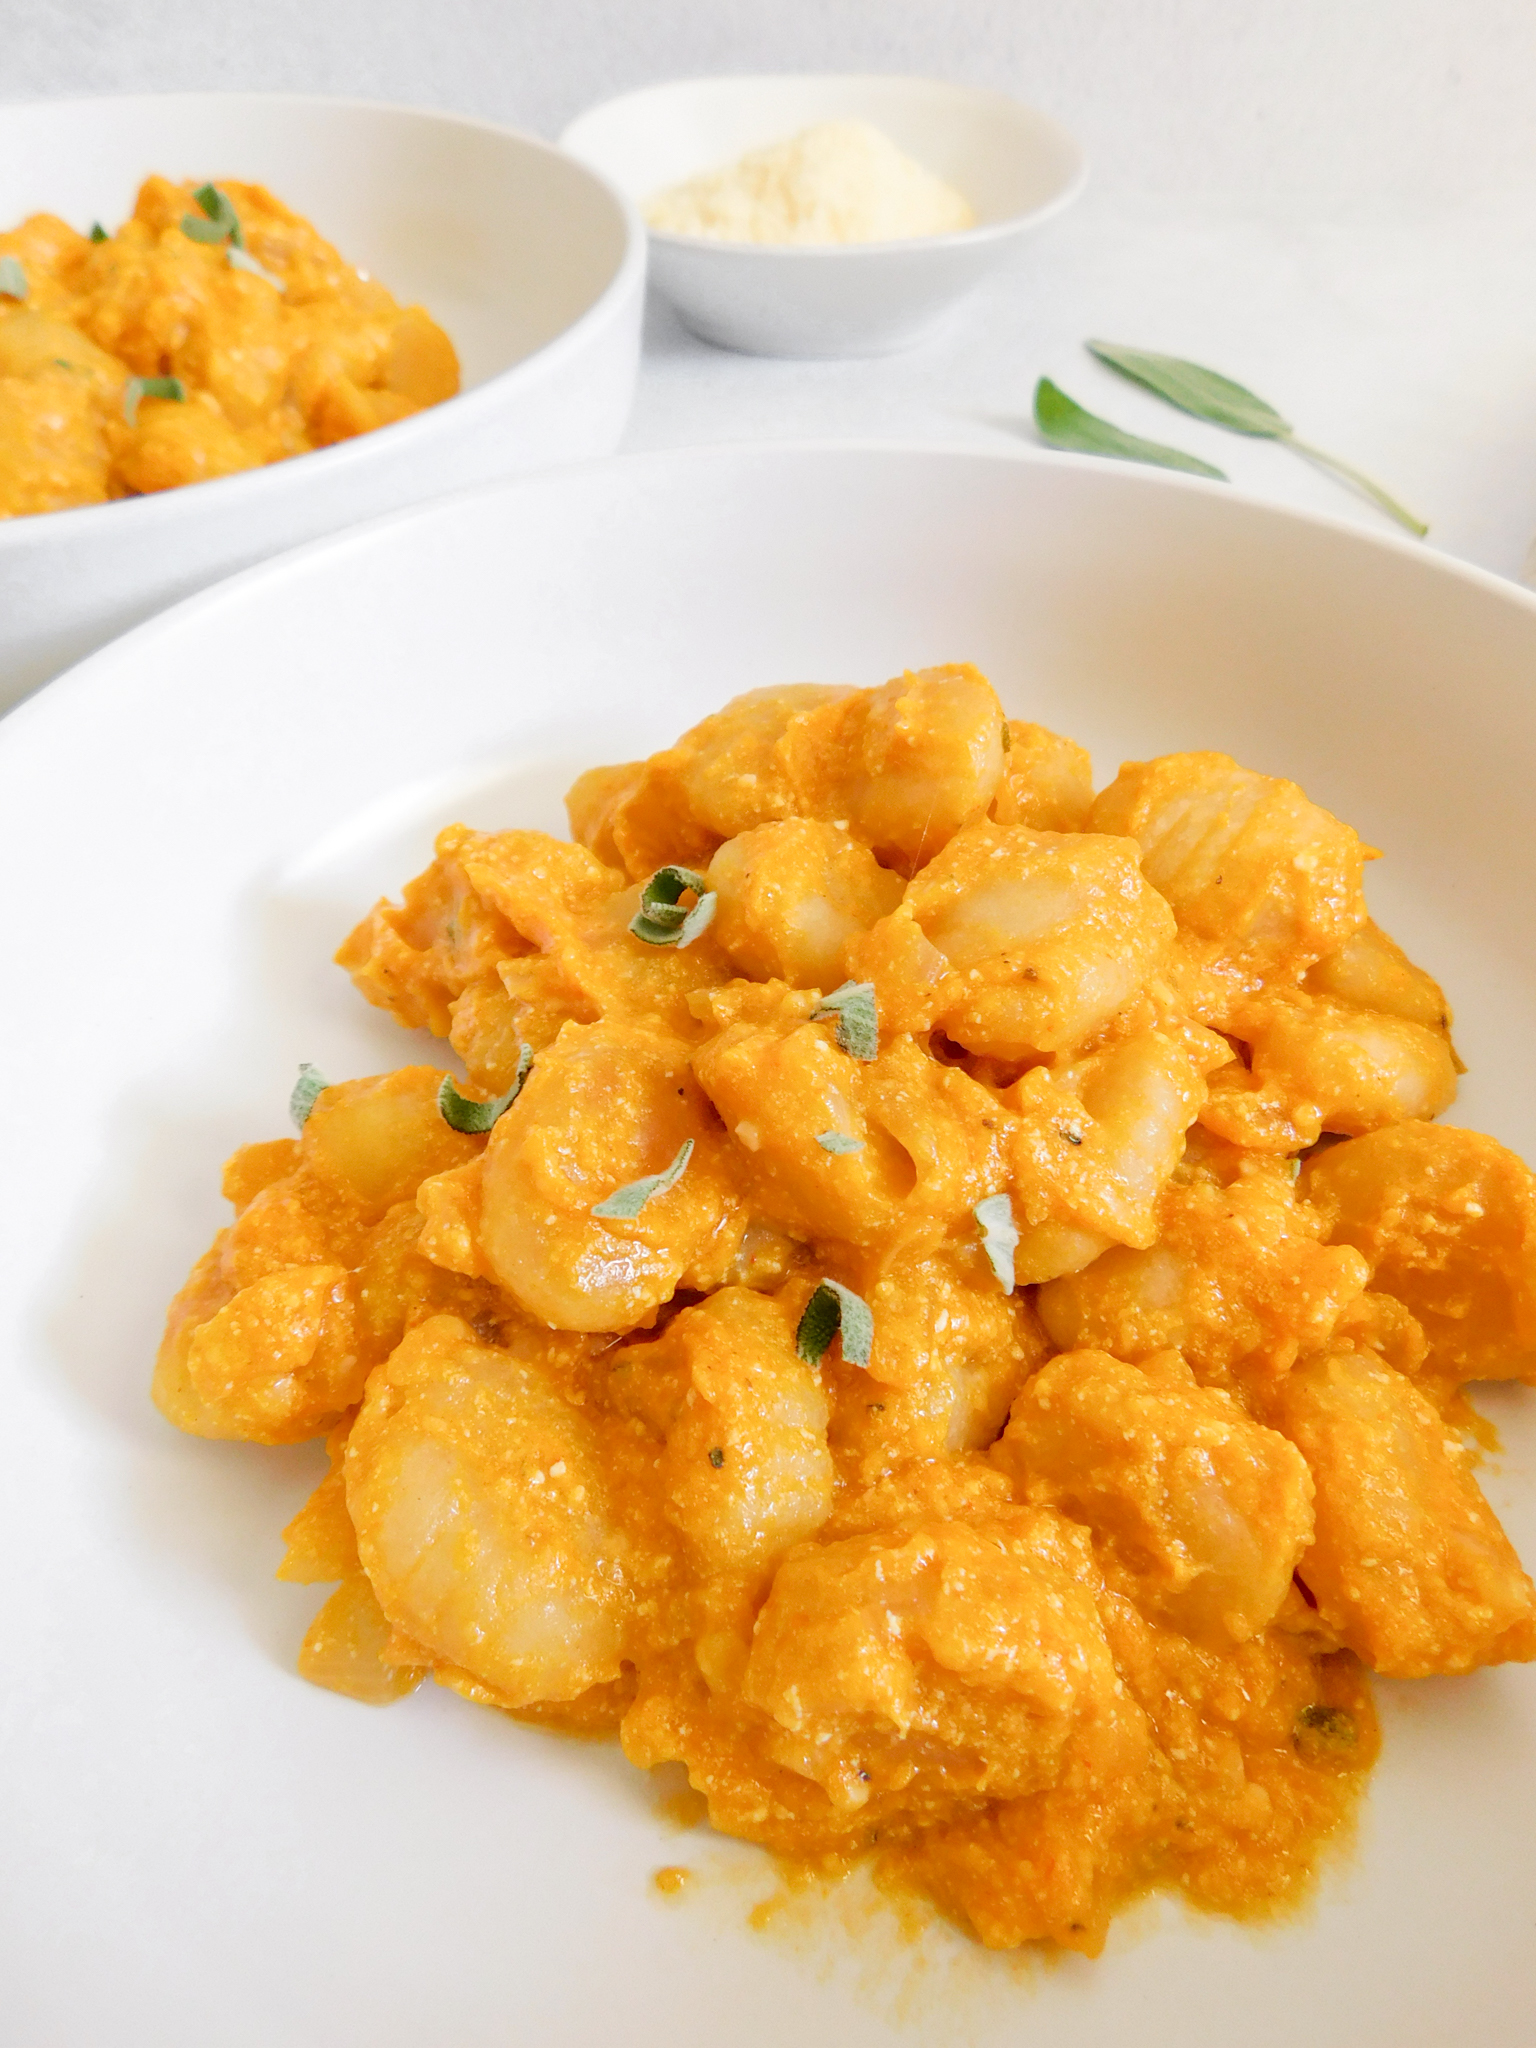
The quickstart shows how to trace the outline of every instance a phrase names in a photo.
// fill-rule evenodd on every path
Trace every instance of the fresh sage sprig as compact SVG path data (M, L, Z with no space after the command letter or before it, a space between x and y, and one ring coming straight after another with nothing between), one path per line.
M694 1140L688 1138L682 1145L667 1168L658 1173L642 1177L619 1188L590 1209L591 1216L609 1220L631 1220L637 1216L648 1201L669 1191L682 1177L694 1149Z
M1019 1238L1009 1194L1005 1191L984 1199L974 1205L973 1214L982 1234L982 1246L996 1278L1005 1290L1011 1294L1015 1285L1015 1256Z
M841 1334L843 1357L848 1363L867 1368L871 1360L874 1325L872 1311L859 1294L829 1278L823 1278L809 1299L796 1330L796 1348L800 1359L817 1366L836 1335Z
M705 876L679 866L669 865L657 870L642 887L640 908L628 926L631 933L649 945L685 948L707 928L716 913L717 893L708 890ZM685 907L681 900L685 892L692 892L698 899L692 907Z
M180 403L186 402L186 389L181 379L173 377L130 378L125 385L123 403L124 415L130 427L136 426L140 403L143 398L150 397Z
M878 1054L878 1015L875 989L873 983L849 981L823 998L811 1014L812 1022L832 1015L836 1017L836 1040L841 1049L862 1062L874 1061Z
M0 256L0 295L22 301L28 296L28 283L24 269L20 261L12 255Z
M300 1064L298 1078L289 1098L289 1113L296 1127L302 1130L319 1096L329 1084L318 1068L311 1063L305 1062Z
M1420 539L1429 531L1426 525L1360 470L1300 439L1288 422L1270 405L1243 386L1210 369L1184 359L1092 340L1087 345L1091 353L1108 367L1190 415L1245 436L1275 440L1347 481Z
M1224 473L1201 459L1177 449L1126 432L1080 406L1047 377L1037 382L1034 398L1034 417L1041 436L1049 445L1065 450L1140 462L1226 481Z
M505 1093L482 1102L461 1094L450 1076L445 1076L438 1091L437 1106L440 1115L450 1127L464 1134L479 1135L490 1131L498 1120L512 1105L520 1093L533 1059L532 1049L521 1044L514 1081Z

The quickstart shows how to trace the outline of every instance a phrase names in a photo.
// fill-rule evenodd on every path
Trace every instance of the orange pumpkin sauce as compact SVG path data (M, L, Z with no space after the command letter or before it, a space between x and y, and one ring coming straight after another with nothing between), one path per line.
M238 217L249 268L228 241L199 241L182 224L208 222L189 185L151 176L140 189L133 214L115 233L93 241L52 215L38 214L0 237L0 257L20 266L25 296L0 295L0 518L83 506L235 474L327 446L408 416L457 393L460 373L452 342L420 306L401 308L383 285L350 266L312 226L261 187L228 180L218 187ZM133 379L179 379L184 398L136 394Z
M162 1411L189 1432L276 1444L326 1432L332 1470L289 1528L284 1577L337 1584L300 1656L309 1678L374 1703L431 1677L478 1703L584 1735L616 1734L637 1766L682 1765L715 1826L827 1874L869 1857L883 1887L930 1900L994 1948L1044 1942L1096 1954L1116 1909L1151 1887L1245 1917L1294 1904L1347 1824L1378 1748L1367 1668L1418 1679L1536 1653L1536 1598L1451 1426L1466 1381L1536 1370L1536 1181L1493 1140L1433 1123L1456 1086L1444 997L1366 916L1356 835L1294 788L1211 753L1129 765L1096 798L1081 747L1004 714L983 676L952 667L861 692L801 687L743 697L650 760L585 775L569 799L577 840L448 829L430 868L358 926L339 956L368 1000L449 1040L490 1129L453 1129L438 1106L443 1071L420 1065L323 1089L298 1138L245 1147L225 1172L236 1213L173 1307L154 1382ZM806 1308L828 1280L843 1289L841 1335L811 1342ZM876 1011L870 1044L823 997L852 981ZM686 868L649 915L641 886L668 861Z

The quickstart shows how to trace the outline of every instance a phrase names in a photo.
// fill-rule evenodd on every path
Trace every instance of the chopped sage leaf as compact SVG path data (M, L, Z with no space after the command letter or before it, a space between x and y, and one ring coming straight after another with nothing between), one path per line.
M864 1150L864 1142L847 1133L833 1129L817 1135L816 1142L823 1150L836 1155L853 1154Z
M592 1207L590 1213L595 1217L612 1220L630 1220L637 1217L648 1201L669 1191L682 1177L694 1149L694 1140L688 1138L682 1145L668 1167L661 1172L638 1179L621 1187Z
M1059 449L1145 463L1225 481L1224 473L1197 457L1129 433L1081 407L1049 379L1042 377L1037 384L1034 399L1034 415L1039 434L1048 444Z
M125 386L123 404L125 418L130 426L136 426L141 399L149 397L180 403L186 402L186 391L182 380L176 377L162 377L140 378L135 377L128 380Z
M298 1078L289 1098L289 1113L296 1127L303 1129L319 1095L329 1084L318 1068L307 1062L300 1065Z
M89 232L89 238L92 243L102 243L110 239L107 230L99 221L93 224Z
M1184 359L1092 340L1086 346L1099 361L1177 408L1213 424L1250 437L1272 439L1344 479L1420 539L1428 532L1428 526L1356 468L1299 439L1291 425L1268 403L1243 386L1206 367Z
M209 182L193 193L194 201L208 221L218 229L218 235L214 237L199 235L194 239L219 239L227 236L234 246L244 248L244 238L237 212L226 194ZM188 232L185 219L182 228Z
M712 1447L708 1453L709 1463L716 1469L722 1468L724 1461L724 1447Z
M705 877L693 871L670 864L654 872L641 890L641 907L628 926L632 934L649 944L685 948L711 924L718 903L715 892L708 891ZM685 892L692 892L698 901L688 908L680 901Z
M28 296L28 283L23 266L18 259L10 255L0 256L0 296L10 297L20 301Z
M487 1101L476 1100L461 1094L450 1076L445 1076L438 1091L437 1104L440 1115L451 1128L466 1134L482 1134L489 1131L518 1097L532 1062L532 1050L522 1044L514 1081L506 1092Z
M1015 1285L1015 1255L1019 1239L1010 1196L1005 1191L978 1201L972 1211L982 1234L982 1246L996 1278L1005 1291L1011 1293Z
M228 238L228 231L216 222L189 212L183 216L180 224L182 232L190 239L203 244L212 245L225 242Z
M835 1336L841 1334L843 1358L849 1363L867 1368L871 1359L874 1328L872 1312L861 1296L830 1278L823 1278L808 1301L796 1331L796 1349L800 1358L813 1365L819 1364Z
M832 1015L836 1017L836 1040L842 1049L860 1061L873 1061L878 1055L878 1017L875 991L873 983L849 981L823 998L811 1015L813 1020Z
M243 247L232 244L227 251L226 259L229 265L262 279L279 292L285 291L286 287L282 281L266 269Z

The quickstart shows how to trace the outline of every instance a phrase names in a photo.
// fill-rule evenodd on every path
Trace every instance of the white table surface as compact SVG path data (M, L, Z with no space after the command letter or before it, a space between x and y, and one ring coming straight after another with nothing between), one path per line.
M1052 111L1085 141L1094 169L1086 197L1038 237L950 334L906 355L871 363L803 364L737 358L693 341L653 297L644 371L628 446L833 436L1007 447L1024 435L1034 378L1047 372L1095 411L1217 461L1240 485L1276 499L1378 523L1382 516L1284 451L1189 422L1088 361L1079 344L1089 334L1195 356L1254 386L1315 442L1363 467L1431 522L1431 543L1507 575L1520 574L1536 523L1536 9L1531 0L1116 0L440 0L254 0L234 11L193 0L0 0L0 100L152 88L298 89L447 105L553 136L579 110L612 92L671 76L724 70L902 69L997 85Z

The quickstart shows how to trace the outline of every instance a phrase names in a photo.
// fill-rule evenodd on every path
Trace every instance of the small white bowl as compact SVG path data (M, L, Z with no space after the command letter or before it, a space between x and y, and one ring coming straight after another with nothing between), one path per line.
M695 334L717 345L755 354L812 358L884 354L918 343L940 328L985 276L1014 253L1031 229L1069 204L1082 187L1086 166L1079 146L1057 123L999 93L919 78L856 75L710 78L661 85L610 100L579 117L561 136L562 146L608 177L638 207L666 188L828 120L863 119L964 195L978 218L972 230L902 241L824 246L745 244L650 231L651 277Z
M283 96L197 94L77 100L6 108L0 127L0 225L44 210L81 226L125 219L146 174L258 181L311 220L348 260L378 277L403 305L419 300L447 329L461 358L462 394L416 416L333 447L229 478L106 505L0 520L0 712L90 650L174 600L261 558L359 520L466 486L615 449L629 413L638 366L646 246L637 213L602 177L543 142L467 118L345 101Z

